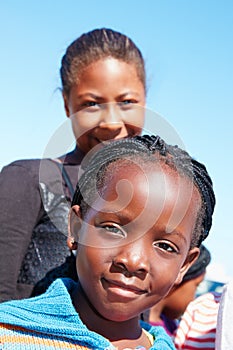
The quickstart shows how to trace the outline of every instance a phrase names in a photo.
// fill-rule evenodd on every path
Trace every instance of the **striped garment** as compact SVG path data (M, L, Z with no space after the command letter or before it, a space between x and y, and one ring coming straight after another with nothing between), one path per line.
M47 350L58 349L62 350L75 349L110 350L115 348L110 341L99 334L89 330L81 320L72 303L70 296L78 284L70 279L65 279L57 279L49 288L46 293L34 298L5 302L0 304L0 350ZM151 334L155 342L150 349L157 350L175 350L173 342L162 327L154 327L142 322L142 327Z
M78 345L73 342L68 341L64 336L64 339L58 338L56 339L55 337L51 338L41 334L40 333L36 334L25 329L21 327L17 327L9 325L0 324L0 349L8 350L20 349L24 350L39 349L72 349L87 350L91 348L82 345Z
M182 317L179 325L174 337L174 342L177 349L193 350L197 349L206 350L215 349L216 328L217 322L217 317L221 295L221 293L211 292L202 295L190 303Z

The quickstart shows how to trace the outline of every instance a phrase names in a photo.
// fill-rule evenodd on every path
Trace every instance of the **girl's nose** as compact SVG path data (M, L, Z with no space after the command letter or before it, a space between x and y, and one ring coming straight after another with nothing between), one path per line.
M122 127L124 124L122 118L121 112L118 107L117 109L117 104L109 103L110 104L105 104L102 106L101 113L101 119L99 125L100 128L115 130L122 128Z
M149 261L146 249L144 249L141 243L135 242L134 243L123 246L114 259L114 265L130 275L136 275L145 276L149 271Z

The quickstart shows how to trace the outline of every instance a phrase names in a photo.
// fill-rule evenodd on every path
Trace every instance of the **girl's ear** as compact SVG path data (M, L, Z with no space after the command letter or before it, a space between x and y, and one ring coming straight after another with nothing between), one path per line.
M66 96L64 92L62 92L63 97L64 105L65 112L67 117L69 118L70 114L69 110L69 106L67 105L69 105L68 100L67 94Z
M197 247L195 247L189 251L185 261L181 268L179 273L175 282L175 285L177 285L181 283L183 279L184 276L188 270L193 264L197 259L200 253L200 249Z
M80 208L78 205L73 205L75 206L72 206L69 212L68 225L68 233L67 244L70 250L75 250L77 249L79 232L81 228L82 222Z

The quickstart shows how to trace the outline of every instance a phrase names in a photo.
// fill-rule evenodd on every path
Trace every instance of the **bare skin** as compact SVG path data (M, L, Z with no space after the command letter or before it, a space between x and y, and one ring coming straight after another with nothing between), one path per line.
M69 96L63 95L66 114L71 119L73 131L79 147L84 154L88 152L94 147L103 142L140 134L144 123L145 89L137 74L135 66L110 57L111 58L102 59L88 66L82 70L77 78L77 83L72 86Z
M188 187L192 186L188 179L180 177L166 166L158 167L141 172L136 169L122 169L114 175L104 191L103 197L106 202L96 201L93 208L88 208L84 222L78 205L72 207L70 219L70 229L78 242L77 247L77 270L81 287L72 296L74 305L81 318L88 328L104 336L120 349L140 345L150 348L149 341L142 330L139 323L139 317L141 313L159 301L168 294L174 284L180 283L184 274L198 256L199 248L190 249L191 238L201 201L198 190L193 186L190 197L186 202L185 198ZM116 193L116 185L121 180L125 180L121 184L120 192ZM129 182L135 190L132 195L129 189ZM156 213L152 223L152 213Z
M167 317L172 320L179 319L182 315L190 302L194 299L197 288L204 278L205 273L197 277L173 287L168 296L163 299L158 303L151 308L149 316L149 322L158 322L162 321L161 314L163 314Z

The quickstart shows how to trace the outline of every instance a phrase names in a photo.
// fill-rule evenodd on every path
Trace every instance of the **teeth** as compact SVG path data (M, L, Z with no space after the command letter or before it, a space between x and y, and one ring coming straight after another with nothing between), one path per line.
M107 144L111 143L110 142L110 140L100 140L100 143Z

